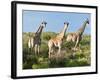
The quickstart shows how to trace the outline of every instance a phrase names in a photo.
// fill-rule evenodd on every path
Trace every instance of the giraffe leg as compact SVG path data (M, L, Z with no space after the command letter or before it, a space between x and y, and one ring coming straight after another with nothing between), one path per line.
M32 49L30 46L30 54L32 50Z
M30 53L30 48L28 48L28 53Z
M30 53L32 53L32 49L33 51L32 47L33 48L31 45L30 49Z
M48 53L48 57L50 58L51 57L50 53L51 54L53 44L51 40L49 40L48 45L49 50Z
M34 47L34 52L36 56L36 44Z
M37 45L36 43L34 50L35 48L35 55L37 55Z
M53 53L53 44L52 43L48 45L49 49L48 56L49 54L49 58L51 58L51 53Z
M34 49L34 47L31 48L31 53L33 53Z
M58 51L58 54L62 53L61 52L61 42L58 43L58 49L59 47Z
M37 46L38 50L38 56L40 52L40 46L39 45Z
M35 44L33 44L32 51L34 54L35 52Z
M51 57L50 53L51 55L51 47L49 47L49 53L48 51L49 59Z
M79 45L79 49L81 52L81 44L79 44L81 40L82 40L82 36L80 36L78 45Z
M79 39L78 37L75 45L74 49L75 51L79 43Z
M59 46L58 54L60 54L61 50L61 46Z

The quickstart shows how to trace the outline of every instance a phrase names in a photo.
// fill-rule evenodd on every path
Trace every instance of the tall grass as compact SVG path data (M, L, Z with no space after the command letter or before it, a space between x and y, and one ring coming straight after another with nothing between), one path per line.
M77 51L72 51L71 49L74 45L74 43L70 42L69 43L64 40L62 46L61 53L59 54L57 54L57 50L55 50L55 52L50 55L52 56L49 60L48 55L48 46L47 44L49 39L55 37L56 35L56 33L52 32L44 32L41 37L42 39L42 43L40 47L40 53L39 55L35 55L34 53L34 49L32 52L30 49L29 50L27 44L29 37L30 36L34 37L34 33L29 32L27 33L24 32L23 35L23 69L34 69L47 68L68 67L72 67L87 66L91 65L91 59L90 54L91 56L91 52L90 48L91 49L90 45L91 39L90 40L91 36L89 35L83 35L83 37L80 43L80 49Z

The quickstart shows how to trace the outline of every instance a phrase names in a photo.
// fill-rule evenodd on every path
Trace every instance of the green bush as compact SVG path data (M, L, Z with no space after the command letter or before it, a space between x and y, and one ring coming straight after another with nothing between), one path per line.
M38 62L38 57L33 55L27 55L27 56L22 59L26 58L25 59L24 61L23 65L24 63L23 68L26 69L31 69L33 64L37 64Z
M80 50L76 51L70 50L74 47L75 43L70 42L66 42L64 39L61 49L61 54L57 56L56 54L58 49L58 48L56 49L55 47L55 51L53 55L52 53L53 56L50 60L48 57L48 44L47 44L50 38L52 38L56 36L56 33L52 32L43 32L42 37L41 35L42 41L40 48L40 54L36 56L34 53L34 49L33 51L30 51L28 48L27 42L28 43L29 36L30 36L34 37L34 33L29 32L27 33L23 33L23 69L33 69L48 68L66 67L72 67L85 66L89 66L91 63L91 47L90 49L91 36L89 35L84 35L81 41L80 42ZM74 55L72 54L75 53Z

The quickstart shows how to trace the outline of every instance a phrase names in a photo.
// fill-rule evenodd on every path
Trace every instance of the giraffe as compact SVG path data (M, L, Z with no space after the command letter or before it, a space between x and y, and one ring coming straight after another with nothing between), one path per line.
M77 50L77 48L76 48L79 44L80 40L81 41L83 33L85 29L87 24L89 24L89 20L87 18L86 22L85 20L82 26L83 27L80 27L77 31L73 33L69 33L67 36L66 41L68 42L72 41L70 42L75 42L75 46L74 46L73 50Z
M61 45L64 37L69 24L70 23L66 22L64 23L64 27L61 31L56 37L52 38L48 41L48 46L49 50L48 54L50 59L51 55L50 56L51 52L53 52L53 47L58 47L59 48L58 51L58 55L61 51Z
M36 55L38 52L38 55L40 51L41 39L41 35L44 27L46 27L47 22L43 21L40 25L34 36L35 37L30 37L28 45L29 43L29 47L35 48L34 49Z

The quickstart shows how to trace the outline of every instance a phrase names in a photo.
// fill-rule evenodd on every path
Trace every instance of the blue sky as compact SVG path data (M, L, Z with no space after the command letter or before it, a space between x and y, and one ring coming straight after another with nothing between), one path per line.
M23 32L36 32L36 30L37 30L39 26L42 21L46 21L47 23L46 28L42 31L47 32L45 31L54 32L60 32L60 31L63 27L64 26L64 22L69 22L69 27L67 32L73 32L77 31L78 28L80 28L84 21L88 18L90 22L91 18L91 14L87 13L79 13L65 12L54 12L40 11L35 11L23 10ZM90 34L91 30L91 21L90 23L86 28L84 33L86 34Z

